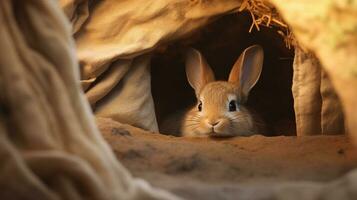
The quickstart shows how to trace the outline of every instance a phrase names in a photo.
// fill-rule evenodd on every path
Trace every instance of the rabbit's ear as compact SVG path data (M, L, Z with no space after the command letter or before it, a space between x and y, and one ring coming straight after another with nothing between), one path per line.
M264 54L262 47L258 45L254 45L245 49L236 62L233 67L230 73L228 81L234 83L238 85L242 103L244 103L247 99L250 91L259 79L262 69L263 64Z
M198 96L201 90L206 84L215 80L214 74L212 70L209 66L204 58L199 51L196 50L191 48L192 49L189 49L186 55L186 73L189 84L192 86L196 93L196 96Z

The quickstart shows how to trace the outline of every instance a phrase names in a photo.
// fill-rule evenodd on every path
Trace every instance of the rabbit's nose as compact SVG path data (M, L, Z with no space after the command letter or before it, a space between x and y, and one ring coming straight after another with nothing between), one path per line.
M212 126L216 126L219 122L217 121L213 123L211 123Z
M217 121L208 121L208 124L213 127L217 126L221 121L219 120L215 120Z

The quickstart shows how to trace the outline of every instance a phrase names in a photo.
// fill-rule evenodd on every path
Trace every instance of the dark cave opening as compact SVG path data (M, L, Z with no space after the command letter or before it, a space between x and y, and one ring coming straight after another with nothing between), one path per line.
M183 54L187 47L192 47L198 49L204 56L216 75L216 80L227 80L231 68L242 51L247 47L254 44L258 44L262 46L264 50L264 61L263 70L260 79L250 93L247 105L258 113L263 119L267 126L267 131L265 135L269 136L284 135L296 135L292 92L291 91L293 70L292 66L294 57L294 49L288 49L282 37L275 28L261 27L260 32L255 29L250 33L251 19L249 13L241 13L239 14L233 14L222 17L211 23L184 39L180 40L168 45L164 51L156 52L153 56L151 67L152 80L152 92L155 104L156 114L159 125L168 115L183 110L196 102L194 91L187 82L185 71Z

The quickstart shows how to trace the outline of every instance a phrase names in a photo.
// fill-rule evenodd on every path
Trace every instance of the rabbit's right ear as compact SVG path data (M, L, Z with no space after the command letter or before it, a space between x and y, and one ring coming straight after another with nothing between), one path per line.
M197 98L201 90L206 84L215 80L214 74L212 70L209 66L204 58L199 51L195 50L196 49L190 48L186 54L186 73L189 84L192 86L196 93Z

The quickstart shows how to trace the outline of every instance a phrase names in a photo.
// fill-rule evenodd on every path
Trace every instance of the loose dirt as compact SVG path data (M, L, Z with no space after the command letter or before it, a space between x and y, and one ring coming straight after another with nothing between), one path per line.
M124 166L128 168L133 175L144 179L156 186L167 189L189 199L234 199L235 194L239 192L239 188L254 185L263 189L267 185L279 182L326 182L338 178L357 166L357 157L354 149L346 136L316 136L300 137L288 136L266 137L258 135L249 137L238 137L226 139L198 138L181 138L152 133L127 125L123 125L110 119L98 118L97 123L104 137L110 145L118 158Z

